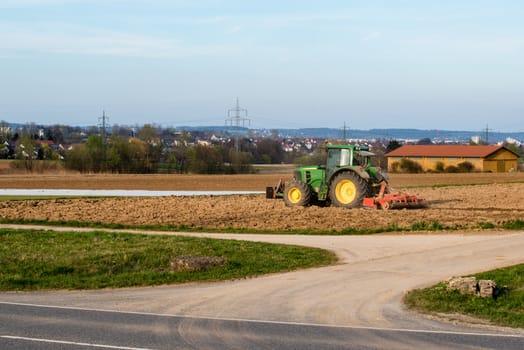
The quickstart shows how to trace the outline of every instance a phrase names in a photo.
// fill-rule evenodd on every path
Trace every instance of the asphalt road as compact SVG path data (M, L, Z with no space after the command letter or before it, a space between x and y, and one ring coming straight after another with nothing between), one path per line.
M466 348L485 349L524 349L524 335L483 334L452 332L440 332L354 327L343 327L307 324L202 318L65 308L0 303L0 348L5 350L12 349L171 349L332 349L458 349Z

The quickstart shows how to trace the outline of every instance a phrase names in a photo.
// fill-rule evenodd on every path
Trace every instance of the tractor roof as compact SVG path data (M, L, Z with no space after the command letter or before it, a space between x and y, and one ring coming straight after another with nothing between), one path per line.
M350 145L336 145L330 144L332 145L327 145L327 148L330 149L349 149L366 151L370 149L369 148L368 146Z

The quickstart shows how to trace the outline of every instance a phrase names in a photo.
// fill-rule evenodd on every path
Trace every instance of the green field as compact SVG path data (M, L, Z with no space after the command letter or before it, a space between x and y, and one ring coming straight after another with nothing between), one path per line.
M39 230L21 230L1 229L0 234L0 265L2 269L0 276L0 290L8 291L25 291L45 289L85 289L112 288L180 283L195 281L215 281L241 278L331 264L336 262L336 257L331 253L321 249L253 242L176 236L111 233L99 231L86 233L76 232L58 232ZM220 257L224 264L196 270L172 270L171 261L180 257Z

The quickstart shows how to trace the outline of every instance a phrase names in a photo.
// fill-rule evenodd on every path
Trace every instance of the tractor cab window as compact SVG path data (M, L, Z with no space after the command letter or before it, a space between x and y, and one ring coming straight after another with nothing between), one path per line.
M340 159L339 166L345 166L350 165L350 151L347 149L341 149L340 155Z
M347 166L351 164L351 155L350 150L346 149L329 149L327 163L327 167L330 168Z
M340 150L338 149L329 149L328 151L327 168L330 169L335 168L337 165L338 167L340 156Z
M367 163L368 158L363 156L359 153L357 153L356 152L355 157L354 165L358 165L365 166Z
M360 165L365 167L369 165L371 165L371 158L374 154L372 152L366 151L360 151L355 153L355 165Z

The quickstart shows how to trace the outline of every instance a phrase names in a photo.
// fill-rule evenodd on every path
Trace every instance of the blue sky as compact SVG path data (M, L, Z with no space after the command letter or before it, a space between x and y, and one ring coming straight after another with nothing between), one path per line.
M355 129L396 128L479 130L488 127L496 131L524 131L524 2L517 0L436 1L422 0L358 1L258 0L0 0L0 119L12 122L53 124L96 125L104 109L111 124L131 125L153 123L165 126L194 125L223 125L237 97L252 119L251 126L256 128L347 127Z

